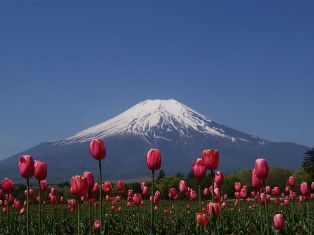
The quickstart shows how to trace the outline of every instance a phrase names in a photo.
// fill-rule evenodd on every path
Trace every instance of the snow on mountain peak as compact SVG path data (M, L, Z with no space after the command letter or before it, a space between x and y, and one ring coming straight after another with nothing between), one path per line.
M108 136L124 134L142 135L146 139L146 137L162 138L167 139L162 133L176 133L182 136L188 137L191 131L195 131L201 133L230 139L233 142L235 138L226 134L224 130L219 127L221 125L214 122L210 119L181 103L173 99L164 100L160 99L150 99L141 102L132 107L115 117L99 124L84 130L64 140L63 143L86 142L91 140L96 137L101 138Z

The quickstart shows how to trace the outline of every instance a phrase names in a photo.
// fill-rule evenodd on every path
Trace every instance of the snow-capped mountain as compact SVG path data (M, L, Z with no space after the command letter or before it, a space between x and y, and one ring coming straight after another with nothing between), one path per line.
M307 147L291 143L278 143L262 139L225 126L208 118L176 100L146 100L139 103L115 117L99 124L81 131L74 135L59 141L42 143L32 148L15 155L0 162L0 177L10 176L15 180L21 180L17 170L18 157L22 154L32 154L34 158L48 162L48 180L56 182L67 180L74 174L80 174L86 170L97 172L98 165L89 153L89 142L95 137L104 139L107 150L107 155L104 161L104 176L109 179L141 180L150 175L147 169L145 160L146 152L152 147L160 149L162 154L162 167L167 174L186 173L190 171L192 161L199 156L204 148L216 148L220 150L221 157L219 169L226 173L252 167L255 159L261 155L267 158L270 164L291 168L296 168L300 166Z
M220 124L215 122L185 105L173 99L165 100L146 100L139 103L117 116L109 120L82 131L62 141L63 144L69 144L79 142L85 142L90 141L94 138L105 138L110 136L131 134L141 136L150 142L150 139L161 138L166 140L170 140L173 138L189 138L191 134L196 132L203 135L208 135L215 136L231 140L232 141L240 141L251 142L249 141L264 143L261 139L241 133L240 135L233 132L229 129Z

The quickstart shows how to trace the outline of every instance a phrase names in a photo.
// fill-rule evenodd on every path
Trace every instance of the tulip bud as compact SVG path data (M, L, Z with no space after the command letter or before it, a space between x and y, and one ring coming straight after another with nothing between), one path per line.
M214 181L217 185L219 187L223 185L224 180L224 176L222 171L218 171L215 173L215 177Z
M146 159L147 167L153 171L158 170L160 169L161 165L161 154L159 149L150 149L147 153Z
M42 161L35 160L34 163L34 175L37 180L42 181L40 180L45 180L47 176L47 163L45 162L40 162Z
M34 174L34 163L33 159L31 155L24 155L19 158L19 167L20 175L25 178L31 178Z
M196 217L197 224L204 226L208 224L208 215L205 213L198 213Z
M12 191L14 184L12 179L8 178L4 178L2 181L2 187L3 191L7 192L5 193L10 193Z
M97 160L102 160L104 159L106 155L106 151L105 146L102 140L97 138L96 138L92 140L90 144L90 152L93 157Z
M219 151L215 149L204 149L202 153L202 159L204 162L204 166L205 164L206 169L213 170L217 169L219 164Z
M206 172L206 168L204 164L202 159L200 158L197 159L197 160L193 162L192 167L192 169L194 177L201 179L201 178L205 177Z
M256 159L255 163L256 175L259 179L265 180L268 176L268 164L266 160L264 159Z
M280 230L282 230L283 229L285 224L284 217L282 214L275 214L273 218L273 224L275 228L275 229Z
M96 231L100 231L100 230L102 226L101 221L96 219L95 218L93 225L94 223L94 230Z

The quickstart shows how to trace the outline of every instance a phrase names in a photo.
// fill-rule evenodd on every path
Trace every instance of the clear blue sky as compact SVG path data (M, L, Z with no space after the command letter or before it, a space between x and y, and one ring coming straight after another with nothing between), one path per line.
M174 98L221 123L242 131L275 141L289 141L314 146L314 1L144 1L35 1L1 1L0 7L0 159L4 158L44 141L58 140L71 135L78 131L112 117L140 101L149 98Z

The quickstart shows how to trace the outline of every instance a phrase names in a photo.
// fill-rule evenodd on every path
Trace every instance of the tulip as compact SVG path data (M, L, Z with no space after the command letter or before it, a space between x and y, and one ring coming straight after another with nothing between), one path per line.
M139 206L143 203L142 196L141 194L134 194L133 199L134 204L137 206Z
M88 182L86 178L82 176L76 175L77 176L72 176L71 181L71 189L70 187L71 194L72 194L77 197L80 197L85 195L88 191Z
M197 194L195 190L191 189L190 192L189 197L191 201L192 201L196 200L197 196Z
M206 169L213 170L217 169L219 164L219 151L215 149L204 149L202 153L202 158L204 162Z
M280 230L282 230L284 227L285 223L284 216L281 214L275 214L273 218L273 224L275 228L275 229Z
M192 167L193 174L196 178L200 179L204 177L206 173L206 168L202 159L200 158L197 159L197 160L193 162Z
M180 180L179 185L179 191L184 194L186 193L188 188L187 183L185 180Z
M204 226L206 226L208 223L208 215L205 213L197 213L196 219L197 223L198 224Z
M12 191L14 184L12 179L8 178L4 178L2 181L2 188L4 192L9 193Z
M209 202L207 206L208 214L211 215L213 213L214 216L217 217L219 216L220 212L220 208L218 203Z
M38 181L45 180L47 176L47 163L45 162L43 162L36 160L34 162L34 175L35 177Z
M107 195L110 194L111 194L112 190L112 186L111 182L107 181L102 185L102 189Z
M160 200L161 194L159 191L156 191L154 195L154 202L155 204Z
M28 192L29 188L29 178L31 178L34 174L34 163L33 159L31 155L24 155L19 158L19 163L18 163L20 174L22 177L26 178L27 190ZM29 234L29 195L27 194L27 216L27 235Z
M204 197L208 197L210 193L210 192L209 188L205 188L203 192Z
M161 165L161 154L159 149L151 149L147 152L146 159L147 166L152 172L152 184L151 195L155 194L154 193L154 173L155 171L160 169ZM154 203L152 199L151 204L151 233L154 234Z
M236 182L234 185L235 191L239 192L241 188L241 183L240 182Z
M125 192L125 185L123 181L119 180L119 182L118 180L116 184L117 190L120 194L124 194Z
M302 182L300 186L300 190L302 195L305 196L311 195L310 194L310 189L307 182Z
M265 180L268 176L268 164L266 160L264 159L256 159L255 164L256 176L260 179Z
M170 210L166 209L163 210L163 215L167 216L168 215L171 213Z
M254 169L256 168L252 169L252 179L251 177L252 181L252 186L253 188L258 189L262 187L263 181L257 177L256 173L256 169Z
M215 178L214 182L216 183L218 187L222 186L224 181L224 176L222 171L217 171L215 174Z
M296 181L295 177L294 176L290 176L288 180L288 185L292 187L295 185Z
M275 196L279 196L280 195L280 191L279 187L274 187L272 190L272 194Z
M70 199L66 202L68 203L68 208L72 211L76 209L77 205L77 203L75 199Z
M143 191L143 188L148 185L147 184L146 182L141 182L140 187L141 191Z
M99 193L100 209L99 207L100 220L102 223L102 188L101 190L102 182L102 177L101 160L103 160L105 158L106 154L106 149L104 144L102 140L97 138L96 138L92 140L90 144L90 152L93 157L97 160L98 160L99 170L99 180L100 180L99 184L100 186Z
M176 189L174 188L170 188L172 189L169 189L168 193L168 197L173 200L174 200L177 195Z
M101 221L96 219L94 221L94 230L96 231L100 231L102 226Z
M148 192L149 190L148 186L144 186L142 190L142 194L145 198L146 197L148 196Z
M47 181L45 180L41 180L40 183L40 188L41 192L45 192L47 189Z
M312 182L311 183L311 190L314 191L314 181Z
M247 197L247 188L242 188L240 191L240 196L242 199L246 199Z

